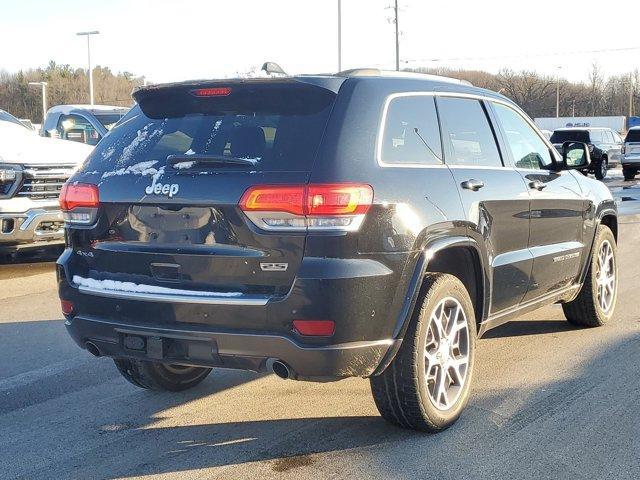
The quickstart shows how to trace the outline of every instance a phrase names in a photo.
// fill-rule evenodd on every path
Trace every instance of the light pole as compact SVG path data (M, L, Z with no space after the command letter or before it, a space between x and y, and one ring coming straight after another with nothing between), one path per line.
M94 105L93 80L91 63L90 46L90 39L91 35L96 35L100 33L99 31L89 31L85 32L78 32L77 35L82 36L87 36L88 66L89 88L90 104Z
M395 0L394 4L395 20L395 25L396 59L396 71L400 71L399 62L400 64L399 43L399 29L398 6L398 0Z
M40 128L44 128L45 119L46 115L47 107L46 94L46 90L47 82L42 81L40 82L28 82L29 85L37 86L41 86L42 102L42 127Z
M342 71L342 61L341 46L342 42L341 13L341 7L342 1L338 0L338 56L338 72Z

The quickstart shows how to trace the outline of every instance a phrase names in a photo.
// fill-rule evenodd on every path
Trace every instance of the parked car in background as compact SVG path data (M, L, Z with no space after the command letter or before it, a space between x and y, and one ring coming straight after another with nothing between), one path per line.
M177 391L194 387L216 367L273 372L283 378L322 381L356 376L369 377L375 402L383 418L404 427L435 432L450 426L468 402L478 335L536 308L561 302L568 321L576 325L596 327L612 319L617 296L617 207L605 185L574 171L590 163L588 145L569 141L560 156L519 107L501 95L453 79L368 69L330 75L186 82L142 88L133 94L138 103L98 146L65 186L60 198L67 229L67 248L57 262L58 288L67 329L78 345L94 355L112 357L123 377L140 388Z
M44 136L51 137L83 143L93 146L97 144L106 133L128 112L130 108L104 105L59 105L48 109L43 129Z
M0 253L5 254L19 249L63 243L64 239L63 219L58 204L58 197L62 186L80 162L93 150L88 146L41 137L26 127L17 119L6 112L0 110Z
M622 154L622 159L621 161L625 180L632 180L640 169L640 127L632 127L627 133L623 147Z
M618 133L609 128L577 128L573 127L556 129L550 139L556 149L561 153L563 144L569 141L580 142L588 144L591 157L591 164L589 168L583 170L583 173L593 173L597 179L601 180L605 178L609 167L620 162L623 143L622 139Z
M552 136L553 132L549 130L541 129L540 132L544 135L547 140L550 140L551 136Z

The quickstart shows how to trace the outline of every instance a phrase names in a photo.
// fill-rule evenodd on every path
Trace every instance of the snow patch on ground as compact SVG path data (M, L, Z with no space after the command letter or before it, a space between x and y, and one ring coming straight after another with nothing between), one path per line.
M73 284L98 290L124 292L133 293L142 293L191 296L208 297L237 297L242 296L242 292L207 292L169 288L150 285L138 284L131 282L125 282L110 280L99 280L81 277L77 275L73 275Z

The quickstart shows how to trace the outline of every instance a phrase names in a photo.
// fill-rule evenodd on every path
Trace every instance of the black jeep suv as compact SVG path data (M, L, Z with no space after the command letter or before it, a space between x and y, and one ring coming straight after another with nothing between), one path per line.
M77 343L94 355L112 356L123 377L142 388L178 391L197 385L216 367L275 372L279 377L321 381L354 376L368 377L381 415L393 423L420 430L438 431L455 422L468 400L477 338L487 330L544 305L561 302L569 322L586 326L600 326L612 318L617 294L617 209L605 186L574 171L589 165L588 146L568 141L561 156L517 106L501 95L446 78L395 74L366 70L329 75L209 81L149 86L134 92L137 104L101 142L65 187L60 199L66 222L67 248L57 263L59 293L68 331Z

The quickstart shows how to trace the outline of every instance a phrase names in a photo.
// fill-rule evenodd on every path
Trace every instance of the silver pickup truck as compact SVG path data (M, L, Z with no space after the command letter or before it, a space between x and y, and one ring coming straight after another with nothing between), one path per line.
M64 232L62 216L58 204L58 198L61 187L75 169L91 152L92 148L86 145L72 142L41 137L21 124L16 118L4 111L0 110L0 254L6 254L20 249L38 247L64 242Z

